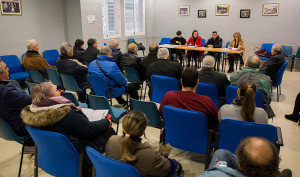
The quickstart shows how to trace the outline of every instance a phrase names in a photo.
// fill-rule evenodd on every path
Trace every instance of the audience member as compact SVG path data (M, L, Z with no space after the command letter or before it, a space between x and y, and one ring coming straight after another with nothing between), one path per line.
M183 109L187 109L201 112L202 113L206 116L207 120L208 128L212 130L217 131L218 129L218 111L214 103L209 97L202 95L196 94L195 92L197 88L199 80L198 77L198 73L196 68L190 68L190 67L183 70L181 78L182 90L180 91L171 91L167 92L162 101L160 105L159 112L159 116L163 117L162 113L162 109L164 105L167 105Z
M186 45L187 47L190 43L193 46L198 47L202 47L202 39L199 35L197 30L194 30L192 33L192 35L187 42ZM190 67L190 62L191 58L193 58L195 62L195 66L197 69L197 59L200 55L201 53L200 51L188 50L187 56L188 58L188 62L187 67Z
M60 133L66 136L80 153L85 153L85 146L90 146L92 147L101 153L104 153L105 149L106 143L110 137L115 133L111 126L111 120L107 119L103 119L96 121L90 122L80 109L77 109L71 101L61 96L55 85L50 82L44 82L33 87L31 92L32 94L32 104L24 108L21 113L21 116L25 124L35 128L56 132ZM92 166L88 159L86 154L84 157L83 176L91 176Z
M96 59L98 54L99 54L99 50L97 49L98 45L98 43L96 39L92 38L91 38L87 40L88 47L84 53L82 57L85 62L88 63L89 63Z
M139 111L131 111L123 117L123 124L122 122L123 130L123 136L112 136L107 143L106 148L105 154L109 157L129 164L134 166L139 172L143 176L155 176L160 177L175 176L175 172L179 177L180 173L175 169L181 166L176 160L167 158L163 156L156 150L152 147L150 143L146 142L142 143L142 138L141 138L144 134L147 126L148 120L145 114Z
M206 55L203 60L202 69L198 74L199 78L199 82L213 83L214 84L217 86L220 98L221 97L225 97L225 92L227 85L230 85L230 83L226 75L226 74L214 71L215 60L214 57L210 56L211 55Z
M222 38L220 38L217 32L218 31L213 31L212 33L212 37L208 39L205 45L205 47L214 48L222 48L222 42L223 44ZM219 71L220 55L220 53L218 52L208 52L208 55L210 55L214 56L215 60L215 61L217 64L217 71ZM216 68L216 65L215 66Z
M272 57L264 63L260 69L260 71L261 71L270 77L273 83L277 80L276 79L277 73L280 68L285 61L284 57L281 53L282 49L282 46L279 44L274 44L272 47L271 54L272 52Z
M300 91L297 96L295 101L293 113L288 115L285 115L285 118L292 121L297 122L299 121L299 126L300 124L299 118L300 116L299 112L300 110Z
M228 47L230 50L234 48L238 50L245 50L244 41L241 37L241 36L240 32L235 32L232 40L228 46ZM244 65L245 56L243 52L242 54L228 54L229 66L230 64L229 68L228 73L234 72L234 61L240 59L240 64L242 68ZM240 58L241 57L243 58Z
M83 63L83 55L85 52L84 45L84 41L82 39L78 39L75 41L75 45L73 49L73 57L78 59L79 62Z
M117 63L118 67L121 69L120 61L122 56L122 52L120 50L119 46L119 42L117 40L113 39L109 41L109 47L111 48L112 52L113 61Z
M47 77L46 73L45 68L56 68L53 66L49 65L47 61L39 54L39 47L38 43L35 40L31 39L33 40L28 40L26 44L27 50L27 51L23 58L23 62L22 64L24 68L34 70L38 70L42 75L45 79Z
M224 119L228 118L247 121L251 122L264 123L268 123L268 116L264 109L257 107L256 106L255 99L256 87L253 83L248 81L248 82L243 83L241 84L239 90L238 88L237 95L238 95L237 99L233 100L232 104L228 104L224 105L219 109L218 116L219 122L220 122Z
M186 39L182 37L182 33L181 31L177 31L176 34L178 36L170 40L170 43L174 45L185 45L186 43ZM185 54L185 50L179 49L171 49L171 60L174 60L173 54L176 54L179 58L181 65L183 60L183 59L182 55Z
M149 54L144 58L142 62L142 66L143 70L147 71L148 67L153 63L157 61L157 56L158 50L159 48L157 44L151 44L149 47Z

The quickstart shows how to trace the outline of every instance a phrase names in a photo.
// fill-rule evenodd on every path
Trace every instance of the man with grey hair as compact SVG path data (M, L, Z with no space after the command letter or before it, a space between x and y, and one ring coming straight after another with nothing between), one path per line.
M267 113L269 118L271 118L275 117L275 115L270 105L270 102L268 98L272 84L270 77L264 74L260 73L259 69L260 61L258 57L256 56L250 56L247 60L244 67L240 71L234 72L230 75L230 79L231 85L233 85L239 87L241 83L243 83L247 81L249 81L255 84L257 89L259 89L263 94L263 107L264 109Z
M118 67L121 69L120 61L122 56L122 52L120 50L119 46L119 42L117 40L113 39L109 41L109 47L110 47L112 51L112 55L113 61L117 63Z
M285 61L284 56L281 54L282 50L282 46L279 44L274 44L272 47L271 54L272 52L272 57L264 63L260 69L261 72L266 74L266 75L270 76L271 79L273 83L276 81L277 72Z
M27 41L26 44L27 51L23 58L23 62L22 64L24 68L34 70L38 70L42 75L45 79L47 77L46 75L45 68L56 68L53 66L49 65L47 61L39 54L39 46L36 40L32 39Z
M215 85L218 89L219 95L221 97L225 97L225 91L227 86L231 84L230 83L226 75L226 74L215 71L214 70L215 63L215 59L214 57L210 55L206 55L203 60L202 69L202 70L198 72L199 82L211 83Z

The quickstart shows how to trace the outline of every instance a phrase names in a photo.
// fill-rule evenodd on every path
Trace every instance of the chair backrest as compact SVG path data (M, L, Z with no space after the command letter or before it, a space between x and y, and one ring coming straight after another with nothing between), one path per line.
M236 149L240 143L240 141L247 137L261 137L265 138L271 142L275 144L276 144L277 138L277 132L276 128L272 125L268 124L251 122L237 120L227 118L229 119L226 119L222 120L220 128L219 144L218 147L220 149L226 149L234 153Z
M152 75L151 78L151 83L153 91L152 94L152 98L151 100L155 102L160 103L162 100L165 94L169 91L175 91L180 90L180 87L178 82L176 78L165 76L156 75Z
M133 38L129 38L128 40L128 44L133 43L135 43L135 39Z
M158 109L155 103L150 101L141 101L134 99L131 98L130 101L130 110L138 110L144 113L147 117L149 121L148 126L159 128L161 128L161 121L159 116Z
M31 95L31 88L36 85L38 84L36 83L32 83L25 81L25 82L27 86L29 95Z
M21 88L20 84L15 80L10 80L8 83L8 85L12 85L16 87Z
M78 177L79 169L79 156L78 152L73 145L66 136L59 133L47 131L30 127L31 126L25 126L34 141L37 147L37 155L38 167L39 167L49 174L53 176L57 176L62 177L66 176L73 177Z
M230 43L231 42L227 42L226 44L226 48L228 48L228 47Z
M142 82L139 76L138 72L135 67L131 66L123 66L124 72L125 70L125 75L128 81L129 82L136 83L140 83Z
M282 52L284 56L285 55L289 57L292 57L293 53L292 55L292 46L283 46Z
M108 84L107 80L106 80L103 78L93 75L88 75L87 78L91 86L94 93L98 96L103 96L107 98L109 98L108 90L107 88Z
M162 38L159 44L162 45L166 44L170 44L171 42L170 43L171 38Z
M219 107L219 95L217 87L214 84L210 83L199 82L198 86L196 90L196 93L202 95L208 96L214 103L217 108Z
M22 57L22 60L26 54L27 53L23 53L21 57Z
M62 79L63 87L68 90L77 92L81 92L82 90L78 85L75 79L72 75L68 74L64 74L60 73L61 79Z
M0 118L0 137L4 139L4 140L11 141L15 141L19 143L23 143L22 142L24 138L22 137L17 136L9 124L4 120Z
M62 82L61 77L57 70L53 68L45 68L45 69L47 76L48 80L50 80L53 84L58 86L63 87L63 86Z
M96 177L116 177L120 176L125 177L141 177L141 176L136 168L130 165L123 162L112 159L103 155L92 148L87 146L86 149L87 154L92 163L96 170Z
M206 42L206 41L203 37L202 39L202 45L204 46Z
M207 142L209 133L207 125L206 117L200 112L189 110L181 109L169 106L163 106L163 115L165 131L165 139L168 144L169 142L171 146L184 150L199 153L206 154Z
M239 88L240 87L229 85L226 87L225 104L231 104L233 99L237 98L237 92ZM260 90L256 90L255 97L256 107L264 108L263 107L263 94Z
M296 57L300 57L300 47L299 47L296 54Z
M275 44L272 43L263 43L261 47L261 49L266 49L267 53L270 54L271 54L271 50L273 45Z
M76 97L73 93L67 92L62 92L61 95L62 96L70 100L76 107L79 106L79 103Z
M107 43L104 43L104 46L107 46Z
M45 80L41 74L38 70L34 70L28 69L29 76L32 81L39 83L45 82Z
M56 62L59 57L60 56L58 51L55 49L51 49L53 50L47 50L43 52L44 57L50 65L55 66L56 66Z
M282 63L282 65L278 71L277 72L276 80L273 84L273 86L281 85L282 80L284 72L287 67L288 63L287 59L283 65Z
M9 72L10 74L22 72L22 67L21 63L19 59L16 55L4 55L6 56L1 56L2 61L5 63L7 64L5 65L9 68Z

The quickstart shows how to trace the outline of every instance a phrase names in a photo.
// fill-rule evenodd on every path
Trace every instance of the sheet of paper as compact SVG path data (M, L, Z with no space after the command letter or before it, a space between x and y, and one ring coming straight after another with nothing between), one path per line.
M95 23L95 15L88 15L87 17L88 23L93 24Z
M85 108L80 109L82 110L82 111L87 117L91 122L96 121L103 119L105 119L105 118L107 115L109 110L96 110Z
M234 48L230 49L233 50L238 51L238 48Z
M193 47L197 47L195 46L187 46L193 48Z

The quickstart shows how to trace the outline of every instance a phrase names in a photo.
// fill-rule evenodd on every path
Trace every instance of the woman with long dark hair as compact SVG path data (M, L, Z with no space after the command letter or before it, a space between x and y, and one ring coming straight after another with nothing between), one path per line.
M78 60L79 61L82 63L83 63L83 58L82 58L85 51L84 46L84 41L81 39L77 39L75 42L75 44L73 50L73 57L76 57Z
M187 42L186 45L187 47L190 43L193 46L198 47L202 47L202 39L199 35L197 30L194 30L192 33L192 35ZM197 69L197 59L200 55L200 51L196 51L188 50L187 56L188 58L188 62L187 67L190 67L190 62L191 58L193 58L195 62L195 66Z

